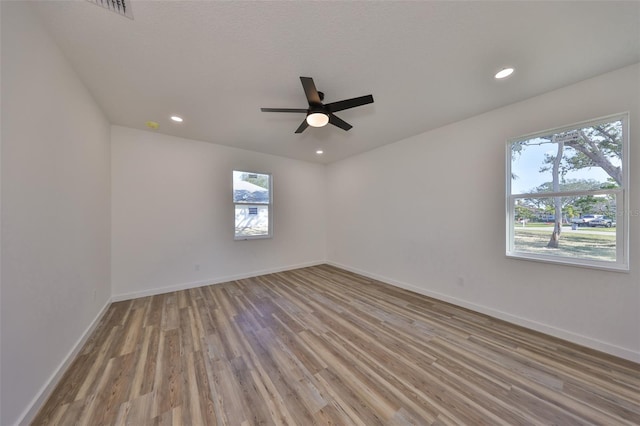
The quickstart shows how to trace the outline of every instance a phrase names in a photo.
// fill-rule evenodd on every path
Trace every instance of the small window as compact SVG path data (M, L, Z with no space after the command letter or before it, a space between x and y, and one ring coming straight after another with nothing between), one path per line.
M628 233L627 229L628 193L628 115L624 114L591 121L510 140L507 147L507 256L608 269L628 270Z
M271 215L271 206L272 202L271 189L272 183L270 174L266 174L238 171L233 171L233 199L235 210L235 230L234 239L241 240L261 238L268 238L272 236Z

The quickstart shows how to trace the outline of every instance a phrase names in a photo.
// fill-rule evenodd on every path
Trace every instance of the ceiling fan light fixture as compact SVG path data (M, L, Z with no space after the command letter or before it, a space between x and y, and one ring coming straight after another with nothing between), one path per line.
M309 114L308 114L306 118L307 123L311 126L314 127L322 127L328 124L329 120L329 116L326 114L322 112L313 112Z

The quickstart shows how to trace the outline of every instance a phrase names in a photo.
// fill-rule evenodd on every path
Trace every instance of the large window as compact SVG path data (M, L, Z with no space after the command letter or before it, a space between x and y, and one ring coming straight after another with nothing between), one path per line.
M513 139L507 145L507 256L618 270L628 270L628 233L627 229L628 207L628 115L624 114L600 119Z
M271 206L272 202L271 189L272 183L270 174L266 174L238 171L233 171L233 199L235 210L235 239L240 240L260 238L269 238L272 234L272 223Z

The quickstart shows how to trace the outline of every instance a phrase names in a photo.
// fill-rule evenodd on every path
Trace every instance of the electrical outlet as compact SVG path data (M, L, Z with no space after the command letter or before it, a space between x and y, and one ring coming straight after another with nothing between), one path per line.
M463 277L458 277L457 282L458 286L460 287L464 287L465 283L465 281Z
M200 269L200 264L196 264L195 263L194 268L195 271L199 271Z

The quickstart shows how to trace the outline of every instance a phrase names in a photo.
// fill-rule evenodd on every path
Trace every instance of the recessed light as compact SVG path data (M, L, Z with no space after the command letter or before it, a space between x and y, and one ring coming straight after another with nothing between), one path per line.
M498 79L503 79L509 76L514 72L514 68L509 67L502 69L502 70L495 74L495 78Z
M169 117L175 122L183 122L183 118L174 115L174 116Z
M317 149L316 154L320 155L323 154L324 151L322 150L318 150Z

